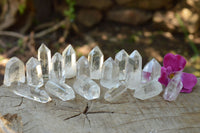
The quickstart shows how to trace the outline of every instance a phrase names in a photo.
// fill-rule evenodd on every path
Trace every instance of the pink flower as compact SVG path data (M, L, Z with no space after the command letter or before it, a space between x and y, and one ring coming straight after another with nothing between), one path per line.
M159 82L164 85L167 86L169 82L174 76L176 74L179 72L183 71L184 67L185 67L186 61L183 56L178 55L174 55L170 53L169 53L165 55L163 62L163 67L161 67L161 75L159 79ZM182 72L181 79L183 84L183 88L182 88L181 92L188 93L190 93L197 82L197 79L193 74Z

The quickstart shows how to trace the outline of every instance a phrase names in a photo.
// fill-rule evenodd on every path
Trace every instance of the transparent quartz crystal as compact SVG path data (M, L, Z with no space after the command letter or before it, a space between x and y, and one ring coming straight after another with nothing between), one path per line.
M75 76L85 75L89 77L90 77L90 74L89 63L86 57L85 56L81 56L77 62L77 75Z
M88 59L90 67L90 75L91 79L100 79L101 77L101 71L103 63L104 57L104 56L99 47L97 45L96 47L92 49L88 56Z
M101 76L100 83L103 87L110 89L116 86L118 86L119 80L119 68L118 66L112 58L111 57L109 58L103 63Z
M125 69L129 55L127 53L123 48L122 50L118 52L115 56L115 61L119 67L119 80L125 80Z
M42 43L38 50L38 60L39 60L41 64L43 77L44 79L48 79L51 68L51 52L47 46L43 43L43 45Z
M134 50L131 54L129 58L128 59L126 69L126 81L125 79L127 87L127 88L131 89L135 89L140 87L141 80L142 68L142 58L138 51L136 50Z
M63 101L71 100L75 98L75 94L72 88L68 85L62 82L58 82L48 81L45 85L45 87L46 91L55 96L59 98Z
M175 101L178 96L180 92L183 87L183 85L181 79L181 72L176 74L175 75L170 81L165 89L163 96L164 99L168 101Z
M105 100L111 102L118 99L120 96L121 95L127 90L126 86L124 81L121 81L123 82L119 82L121 83L117 85L119 86L114 87L111 89L110 89L105 93L104 98Z
M143 83L141 86L141 88L135 90L134 97L139 99L142 100L148 99L158 95L162 92L163 88L162 90L162 85L159 83L157 79L153 79L155 80L152 80L146 83Z
M24 83L25 81L25 73L24 64L21 60L16 57L12 57L7 63L6 65L4 77L4 85L8 86L12 85L10 84L14 82L19 82Z
M47 94L45 90L38 88L33 87L26 84L13 84L12 86L14 87L11 87L15 89L11 90L17 95L18 95L25 98L36 101L42 103L46 103L52 100L48 94Z
M64 77L67 78L72 78L76 76L76 55L75 51L71 45L68 45L65 49L62 54L63 58L63 67Z
M37 58L31 57L26 64L26 72L27 80L27 84L33 87L39 88L40 87L43 85L43 79L41 66L40 62L36 59Z
M62 62L63 59L61 54L57 52L56 52L52 58L51 67L50 76L50 80L60 82L65 82L65 79L63 75Z
M142 76L142 81L143 83L147 82L151 80L158 79L160 77L161 71L161 66L156 59L153 58L153 59L146 64L143 69Z
M84 75L80 75L82 76L77 77L73 85L73 87L76 92L77 93L83 97L88 100L91 100L99 98L100 94L100 88L97 83L96 83L88 77Z

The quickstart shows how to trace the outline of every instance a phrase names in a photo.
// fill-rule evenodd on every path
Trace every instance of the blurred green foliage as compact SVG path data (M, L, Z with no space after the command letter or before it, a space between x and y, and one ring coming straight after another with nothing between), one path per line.
M68 6L68 10L65 10L64 13L65 16L69 17L70 21L74 21L75 17L75 0L65 0Z
M18 8L20 15L23 15L25 11L26 7L27 6L23 3L24 4L20 4Z

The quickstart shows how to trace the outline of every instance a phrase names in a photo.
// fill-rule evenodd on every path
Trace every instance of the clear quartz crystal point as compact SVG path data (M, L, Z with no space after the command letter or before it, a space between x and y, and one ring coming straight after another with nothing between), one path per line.
M47 46L43 43L42 43L38 50L38 60L39 60L41 64L43 77L44 79L48 79L49 78L49 74L51 69L51 52Z
M143 69L142 76L142 81L143 83L147 82L151 80L158 79L160 77L161 71L161 66L156 59L153 58L153 59L146 64Z
M119 80L125 80L125 70L127 62L129 56L125 50L123 48L122 50L118 52L115 56L115 61L119 67Z
M83 97L88 100L91 100L99 98L100 94L100 88L97 83L92 80L88 77L84 75L80 75L82 76L77 77L73 85L73 87L76 92L77 93Z
M42 103L46 103L52 100L48 94L47 95L46 91L39 88L37 88L30 86L26 84L19 84L17 85L13 85L13 89L14 88L16 89L12 90L15 94L28 99L36 101Z
M95 47L91 50L91 51L88 56L88 59L90 67L90 78L93 79L100 79L101 77L101 71L104 59L104 56L102 52L98 46L97 46Z
M24 64L21 60L16 57L12 57L7 63L6 65L4 77L4 85L8 86L12 85L10 84L14 82L19 82L24 83L25 81L25 73Z
M119 85L115 87L111 89L110 89L105 93L104 98L106 101L111 102L117 99L118 97L119 99L119 96L123 94L127 89L124 81L123 81L119 84L117 84Z
M127 62L126 69L126 78L125 83L126 81L127 88L135 90L134 89L141 87L140 86L141 82L142 66L142 58L138 51L136 50L134 50L129 57Z
M39 87L43 86L43 79L41 66L40 62L36 59L37 58L31 57L26 64L26 72L27 80L27 84L33 87L39 88Z
M143 83L141 86L141 88L135 90L134 97L139 99L141 100L145 100L151 98L160 94L161 93L163 89L162 90L162 85L159 83L157 79L153 80L152 80L146 83Z
M180 92L183 87L183 85L181 79L181 72L177 73L179 74L175 74L175 75L170 81L165 89L163 96L164 99L168 101L175 101L178 96Z
M71 100L75 98L75 94L72 88L68 85L62 82L54 82L49 80L45 85L45 90L51 94L59 98L63 101Z
M65 49L62 54L63 58L63 67L64 77L67 78L72 78L76 76L76 55L75 51L72 46L73 45L68 45Z
M75 76L85 75L89 77L90 77L90 74L89 63L86 57L85 56L81 56L77 62L77 75Z
M60 53L56 52L52 58L51 66L50 77L49 76L50 80L60 82L65 82L65 80L63 76L62 59L63 61L62 55Z
M119 68L118 66L112 58L111 57L109 58L103 63L101 76L100 83L103 87L110 89L118 85L119 81Z

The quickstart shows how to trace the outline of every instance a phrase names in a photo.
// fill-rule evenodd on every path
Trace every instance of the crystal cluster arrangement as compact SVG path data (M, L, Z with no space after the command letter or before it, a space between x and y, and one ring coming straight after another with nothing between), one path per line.
M138 99L144 100L159 95L163 90L162 86L158 81L160 74L161 65L154 59L147 63L142 70L142 58L139 52L135 49L129 56L125 50L122 50L117 53L114 60L110 57L104 63L104 55L98 46L92 49L88 56L88 60L85 56L80 57L76 62L76 53L72 46L69 44L61 54L57 52L51 57L51 52L45 44L42 44L38 50L38 59L31 57L26 64L26 77L25 74L25 70L24 63L16 57L11 58L6 65L4 80L4 85L11 89L16 94L23 97L43 103L46 103L52 100L49 94L53 95L64 101L75 99L75 92L89 101L100 97L101 87L108 89L104 96L105 100L110 102L116 99L128 89L134 90L133 96ZM166 99L175 100L178 95L177 92L181 90L182 86L179 75L178 75L172 79L166 88L163 97ZM65 81L74 77L75 79L73 86L68 85ZM99 80L101 85L99 85L95 82Z

